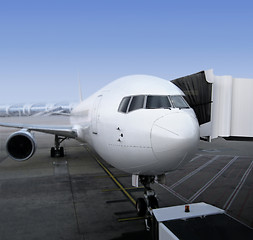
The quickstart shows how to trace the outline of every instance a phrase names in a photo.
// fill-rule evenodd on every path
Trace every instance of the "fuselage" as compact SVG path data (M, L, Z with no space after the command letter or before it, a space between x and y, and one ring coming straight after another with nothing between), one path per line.
M135 75L118 79L97 92L77 106L72 112L71 121L77 132L77 140L85 142L91 147L105 160L113 166L119 169L132 174L149 175L159 175L173 170L190 159L196 148L199 140L199 126L194 112L182 98L183 92L172 83L163 79L151 76L141 75Z

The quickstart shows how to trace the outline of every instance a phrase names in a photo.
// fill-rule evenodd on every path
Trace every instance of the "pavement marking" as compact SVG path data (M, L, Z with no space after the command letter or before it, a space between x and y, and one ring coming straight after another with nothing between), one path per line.
M182 201L186 203L189 203L189 201L178 193L176 192L172 189L166 185L157 183L159 184L159 185L168 191L173 195L180 199Z
M136 201L134 199L126 190L123 186L113 175L109 170L110 169L106 168L104 164L92 153L88 147L86 149L102 168L111 178L114 182L121 190L134 205L134 206L136 205Z
M203 156L203 155L200 154L198 155L189 161L192 162Z
M200 151L211 153L216 153L221 151L217 149L204 149Z
M240 181L230 196L227 200L223 207L224 210L228 210L242 187L248 176L253 167L253 160L250 165L246 171L245 172Z
M113 189L102 189L102 192L119 191L121 191L121 189L119 188L115 188ZM144 187L140 186L142 187L134 187L124 188L127 190L133 190L144 189Z
M127 218L119 218L118 221L119 222L131 221L142 220L146 218L144 217L131 217Z
M246 203L249 199L250 196L252 196L253 190L253 189L249 188L251 189L248 189L247 194L242 204L241 205L241 206L237 215L237 218L240 219L243 211L244 209L244 207ZM250 227L253 228L253 222L252 222Z
M187 200L190 202L192 202L201 194L209 187L210 187L210 185L216 181L222 174L224 172L229 168L231 164L235 162L239 157L240 156L236 156L222 169L211 179L201 188L191 197L189 197L191 198Z
M126 174L120 174L118 175L113 175L118 178L123 177L128 177L132 175ZM95 176L95 178L109 178L112 176L104 175L97 175L99 176Z
M214 161L220 157L220 155L218 155L214 157L210 160L198 168L196 169L192 172L187 175L172 185L171 184L170 189L172 189L176 187L191 177L203 169Z

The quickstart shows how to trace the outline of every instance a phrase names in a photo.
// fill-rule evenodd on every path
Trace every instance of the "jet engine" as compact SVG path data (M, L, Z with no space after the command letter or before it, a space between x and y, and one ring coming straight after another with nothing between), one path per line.
M8 153L15 161L19 161L19 162L27 160L32 157L36 149L36 145L35 140L32 134L26 130L20 130L10 135L8 139L7 138L6 148Z

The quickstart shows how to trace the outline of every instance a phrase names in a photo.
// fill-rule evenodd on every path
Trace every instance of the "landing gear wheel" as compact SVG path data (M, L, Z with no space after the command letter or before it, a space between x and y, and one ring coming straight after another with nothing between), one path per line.
M143 199L145 198L138 198L136 202L137 215L140 217L146 216L145 215L147 211L147 205L145 200Z
M52 158L57 157L64 157L65 153L64 155L64 148L59 146L61 145L60 144L66 139L67 139L67 137L63 137L56 135L55 136L55 147L52 147L51 150L51 156Z
M149 198L149 206L153 209L155 209L159 207L158 201L156 197L154 196L149 196L148 200Z
M64 148L62 147L60 147L60 157L64 157Z
M53 147L51 147L51 150L50 154L51 152L51 157L54 158L56 154L55 148Z

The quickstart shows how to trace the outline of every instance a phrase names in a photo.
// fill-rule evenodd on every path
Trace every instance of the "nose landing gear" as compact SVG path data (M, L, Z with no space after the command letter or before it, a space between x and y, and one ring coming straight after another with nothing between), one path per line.
M136 202L137 215L140 217L145 217L145 220L146 230L149 231L151 230L153 225L152 226L153 218L152 213L152 209L155 209L159 207L155 192L150 186L151 183L154 183L155 177L156 176L139 176L140 181L143 185L145 189L144 194L144 198L138 198Z
M138 176L140 177L140 181L143 185L145 189L144 194L144 198L138 198L136 202L137 215L141 217L147 216L151 215L151 210L159 207L155 192L150 186L151 183L154 183L155 177L156 176Z

